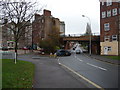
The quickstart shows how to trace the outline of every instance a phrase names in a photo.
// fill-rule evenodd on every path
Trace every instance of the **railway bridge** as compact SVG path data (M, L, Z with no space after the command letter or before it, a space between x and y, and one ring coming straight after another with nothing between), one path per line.
M92 36L88 35L86 35L82 36L84 35L78 36L73 35L75 36L68 35L70 36L65 36L63 39L65 47L65 49L70 49L73 45L73 44L77 42L82 45L86 45L88 48L87 49L89 50L87 50L89 53L90 43L90 36L91 38L91 50L92 54L100 54L100 35L90 35Z

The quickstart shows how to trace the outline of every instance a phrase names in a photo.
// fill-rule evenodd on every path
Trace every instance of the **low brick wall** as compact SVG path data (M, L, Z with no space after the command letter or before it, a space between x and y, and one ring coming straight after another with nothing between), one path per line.
M33 51L30 50L19 50L17 51L19 55L23 54L27 54ZM15 50L14 50L10 50L8 51L15 52Z

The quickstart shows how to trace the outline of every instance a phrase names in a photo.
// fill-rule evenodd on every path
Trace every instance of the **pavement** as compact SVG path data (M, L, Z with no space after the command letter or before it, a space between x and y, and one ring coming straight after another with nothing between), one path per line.
M108 58L104 57L106 56L92 54L91 56L88 54L84 54L87 56L95 59L98 60L108 63L116 65L120 65L120 60L115 60Z
M23 60L33 62L31 63L35 64L35 72L33 84L33 88L88 88L88 86L83 83L80 79L80 78L76 76L71 72L66 69L60 65L59 64L57 60L58 59L47 57L43 57L35 55L19 55L19 60Z

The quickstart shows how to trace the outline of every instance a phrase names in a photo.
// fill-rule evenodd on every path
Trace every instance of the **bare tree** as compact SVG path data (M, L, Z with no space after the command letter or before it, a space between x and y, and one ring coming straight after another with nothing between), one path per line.
M6 0L5 1L3 0L1 1L0 2L0 9L2 13L3 18L2 16L2 18L8 23L11 23L12 25L12 27L8 25L6 25L7 27L8 28L13 31L15 44L15 55L16 55L15 59L15 63L16 63L17 57L18 41L20 40L20 37L26 33L25 30L26 27L30 25L31 24L29 24L33 17L35 13L36 13L40 12L42 8L38 9L35 9L37 5L37 3L36 2L32 3L34 2L27 2L19 0L20 1L15 2L15 0L14 1Z

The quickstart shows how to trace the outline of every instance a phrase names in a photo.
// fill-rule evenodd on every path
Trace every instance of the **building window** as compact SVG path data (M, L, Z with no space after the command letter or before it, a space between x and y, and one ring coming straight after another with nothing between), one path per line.
M11 35L11 31L10 28L7 28L7 34L10 35Z
M112 14L113 16L117 15L117 8L113 8L115 9L112 9Z
M119 9L119 15L120 13L120 7Z
M112 51L112 49L109 45L108 50L108 51Z
M101 1L103 7L104 3L102 0L102 3Z
M112 41L117 41L117 35L112 35Z
M13 48L14 44L12 41L12 44L11 42Z
M104 41L110 41L110 36L104 36Z
M111 17L111 10L110 10L108 11L107 12L107 17Z
M104 30L106 31L110 30L110 26L109 23L105 23L104 26Z
M106 11L102 12L102 18L106 18L106 12L104 12Z
M108 6L112 5L112 0L107 0L106 5Z
M10 45L10 43L8 43L8 48Z
M42 23L44 23L44 19L42 19Z
M119 24L119 31L120 29L120 22Z

